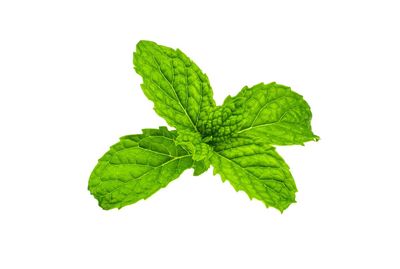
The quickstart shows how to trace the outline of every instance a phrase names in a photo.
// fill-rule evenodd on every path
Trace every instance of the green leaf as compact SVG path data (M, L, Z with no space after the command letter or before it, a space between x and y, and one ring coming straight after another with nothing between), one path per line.
M208 170L211 164L209 158L207 158L199 161L195 161L193 165L194 171L193 175L196 176L198 176L202 174Z
M244 87L236 97L228 97L225 101L223 106L230 107L234 102L237 109L237 113L243 113L243 119L235 125L235 131L238 136L242 136L262 139L265 143L275 145L289 145L298 144L303 145L303 143L312 140L316 141L320 138L312 133L311 126L311 122L312 114L309 106L301 95L294 92L288 87L274 83L266 84L261 83L250 88Z
M175 143L182 146L189 151L192 155L193 160L198 161L202 160L209 157L212 153L212 149L208 144L203 142L201 135L198 133L193 132L185 130L178 132L178 136L176 139Z
M242 125L244 120L245 112L243 104L243 98L239 98L233 99L229 96L226 100L230 100L229 102L225 101L224 105L216 107L210 112L205 120L200 121L199 130L205 137L209 138L211 144L215 144L233 136L237 136L237 132Z
M225 141L214 148L214 153L211 158L211 163L214 167L214 174L219 173L223 181L228 180L235 189L237 191L241 190L247 193L250 199L255 198L262 201L267 207L271 206L283 212L290 204L295 202L295 195L297 188L287 165L274 149L276 148L264 143L254 143L253 139L245 138L233 138Z
M206 171L207 171L210 166L209 158L212 154L212 147L203 141L207 141L207 139L202 139L201 134L185 130L178 132L178 136L175 141L176 145L179 145L183 147L192 154L192 157L195 162L193 166L194 170L194 175L196 176L200 175Z
M167 186L171 181L175 179L186 169L192 167L193 161L190 153L180 146L175 145L176 131L168 131L166 127L161 127L158 129L144 129L143 134L135 135L130 135L122 137L119 142L112 146L108 152L101 158L92 173L89 180L89 189L91 193L99 201L99 205L104 209L120 208L127 205L132 204L142 199L146 199L161 188Z
M157 113L166 120L169 125L182 130L187 129L193 131L198 131L199 122L207 117L208 113L215 107L215 103L213 99L213 93L208 78L199 68L196 64L192 61L181 51L162 46L150 41L140 41L137 45L134 55L134 64L136 72L143 77L143 81L142 88L147 98L154 102L154 108Z

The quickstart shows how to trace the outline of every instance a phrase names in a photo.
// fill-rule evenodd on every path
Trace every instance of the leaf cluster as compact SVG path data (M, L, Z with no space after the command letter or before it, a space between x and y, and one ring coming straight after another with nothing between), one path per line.
M275 83L261 83L251 87L245 87L234 97L228 96L221 106L217 106L213 98L213 92L208 78L193 61L186 56L182 51L163 46L150 41L140 41L137 45L133 63L136 71L143 79L141 87L146 97L154 103L154 111L176 130L168 130L166 126L155 129L144 129L142 134L124 136L101 157L89 180L89 189L104 209L120 208L146 198L167 185L187 169L194 168L194 176L199 176L213 166L215 174L219 174L223 181L228 180L237 191L244 191L251 199L255 198L270 206L282 211L295 201L296 186L288 166L275 150L274 145L301 145L305 142L319 139L311 130L311 110L304 98L286 86Z

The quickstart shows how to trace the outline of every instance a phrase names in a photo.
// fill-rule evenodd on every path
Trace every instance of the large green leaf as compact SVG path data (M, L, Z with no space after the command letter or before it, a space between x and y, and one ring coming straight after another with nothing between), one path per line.
M180 146L175 145L175 139L177 135L175 131L169 131L164 126L159 129L144 129L142 135L130 135L121 138L119 142L112 146L108 152L101 158L92 173L89 180L89 190L95 197L99 201L99 205L104 209L120 208L146 198L150 196L161 188L167 186L170 182L178 177L185 169L189 168L194 164L190 153Z
M215 107L215 103L213 99L213 93L208 78L199 68L196 64L192 61L181 51L162 46L150 41L140 41L137 45L134 55L134 64L136 72L143 77L143 81L142 88L145 94L150 100L154 102L154 108L157 113L166 120L168 124L178 129L188 129L194 131L198 131L199 121L206 118L209 112Z
M250 88L245 87L234 97L228 97L224 102L223 107L230 107L234 105L236 108L236 113L244 115L240 118L236 116L230 117L225 121L232 121L236 124L230 128L236 135L261 139L267 144L278 145L288 145L299 144L301 145L305 142L319 139L319 137L313 134L311 127L311 122L312 114L309 106L302 96L294 92L288 87L274 83L266 84L261 83ZM214 132L214 136L219 134Z
M233 138L217 145L214 149L214 153L211 158L211 163L214 167L214 174L219 173L223 181L228 180L237 191L241 190L247 193L250 199L255 198L262 201L267 207L271 206L281 211L285 210L290 204L295 202L296 185L289 170L288 166L275 150L274 147L264 143L255 143L252 139L246 138Z

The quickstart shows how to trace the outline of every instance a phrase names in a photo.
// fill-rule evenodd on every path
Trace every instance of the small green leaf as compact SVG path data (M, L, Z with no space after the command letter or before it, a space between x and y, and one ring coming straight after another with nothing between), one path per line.
M229 102L225 101L223 106L216 107L209 113L207 118L199 122L199 132L210 140L210 143L215 144L233 136L235 136L237 132L242 125L244 120L245 113L244 111L243 98L237 98L232 101L230 96L225 100L230 100Z
M200 175L206 171L207 171L210 166L209 158L212 154L212 147L203 141L208 141L208 138L202 139L201 134L185 130L178 132L178 136L175 141L176 144L181 146L191 153L194 161L193 167L194 169L194 175L196 176Z
M142 88L147 98L154 102L154 108L157 113L166 120L168 124L178 129L185 130L198 131L199 121L207 117L208 113L215 107L215 103L213 99L213 93L207 76L200 70L198 66L181 51L162 46L150 41L140 41L137 45L136 51L134 54L134 64L136 72L143 77L143 81Z
M178 136L175 141L177 145L179 145L183 147L191 153L194 161L199 161L204 159L208 159L210 155L211 157L212 152L212 148L208 144L203 142L201 135L198 133L193 132L185 130L178 132Z
M194 171L193 175L196 176L198 176L202 174L208 170L211 164L209 158L207 158L199 161L195 161L193 165Z
M160 129L144 129L142 135L130 135L121 138L119 142L112 146L108 152L101 158L92 173L89 180L89 190L95 197L99 201L99 205L104 209L120 208L127 205L132 204L142 199L146 199L161 188L167 186L170 182L178 177L185 170L193 166L193 161L190 153L180 146L175 145L174 139L178 136L175 131L168 131L166 127L160 127Z
M295 202L295 195L297 188L287 165L274 149L276 148L264 143L255 143L252 139L246 138L232 138L220 144L214 148L214 153L211 158L211 163L214 167L214 174L219 173L223 181L228 180L235 189L237 191L241 190L246 192L250 199L255 198L262 201L267 207L271 206L283 212L290 204Z

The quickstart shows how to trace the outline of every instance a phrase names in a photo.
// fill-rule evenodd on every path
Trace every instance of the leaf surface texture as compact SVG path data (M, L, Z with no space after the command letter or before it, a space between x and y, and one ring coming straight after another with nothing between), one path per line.
M140 41L137 45L136 51L134 55L134 64L136 72L143 77L143 81L142 88L145 94L154 104L154 108L157 113L166 120L169 125L182 130L198 131L199 122L205 118L215 105L213 94L208 78L192 60L191 60L181 51L162 46L150 41Z
M244 138L233 138L215 147L213 156L211 158L211 163L214 168L214 174L220 174L223 181L228 180L236 191L242 190L251 198L255 198L261 201L268 207L274 207L281 211L287 208L290 204L295 202L295 194L297 190L295 183L287 165L275 150L275 148L265 143L255 143L252 139Z
M91 175L89 181L89 190L98 200L101 207L105 209L118 208L134 203L142 199L145 199L160 189L168 185L171 181L175 179L185 170L191 167L193 163L192 157L185 149L180 146L175 145L174 139L177 133L169 131L164 126L159 129L144 129L143 134L137 135L131 135L122 137L119 142L112 146L108 152L101 158Z

